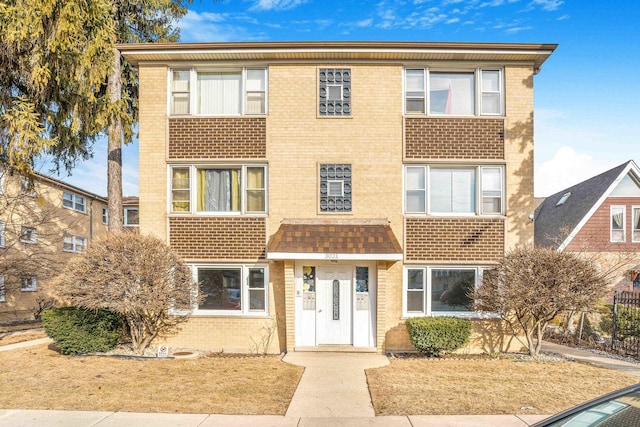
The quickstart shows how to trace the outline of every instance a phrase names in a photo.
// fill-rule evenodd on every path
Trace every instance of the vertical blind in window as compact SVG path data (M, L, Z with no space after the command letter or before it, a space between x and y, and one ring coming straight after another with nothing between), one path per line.
M237 115L241 113L241 85L242 75L240 71L235 72L199 72L197 78L197 96L198 114L233 115Z
M633 210L633 241L636 242L640 242L640 207L634 207Z
M432 168L430 171L430 203L432 212L445 213L471 213L475 212L475 169L446 169Z

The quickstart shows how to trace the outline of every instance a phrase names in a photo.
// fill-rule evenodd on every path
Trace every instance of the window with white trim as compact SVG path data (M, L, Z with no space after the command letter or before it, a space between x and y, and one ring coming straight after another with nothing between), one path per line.
M5 223L4 221L0 221L0 247L5 247L5 227L6 229Z
M66 252L81 252L85 250L87 245L87 241L86 237L78 236L77 235L65 234L63 241L63 250Z
M171 115L204 115L208 116L225 115L263 115L267 113L267 69L263 67L245 67L239 68L204 70L188 69L175 69L170 71L170 94L169 109Z
M37 281L37 277L35 276L29 276L27 277L22 277L21 280L21 291L24 292L32 292L37 291L38 287Z
M405 170L405 205L405 213L409 214L488 215L500 215L504 213L504 166L484 166L470 167L466 166L422 165L406 165Z
M102 208L102 223L106 225L108 225L108 218L109 220L108 211L108 207L104 206Z
M5 292L4 275L0 274L0 302L5 302Z
M125 208L124 211L124 226L135 227L139 226L139 209L137 208Z
M499 116L504 114L503 96L504 88L502 69L487 69L481 68L462 70L446 70L430 69L425 67L405 68L404 76L405 100L405 114L418 114L462 116L489 115Z
M632 241L635 242L640 242L640 206L633 206L632 209L632 221L633 219L632 228Z
M415 316L444 315L456 314L461 315L468 315L473 313L473 302L470 297L470 293L479 285L483 269L479 267L454 266L450 267L438 266L408 266L404 268L403 289L403 315L407 317Z
M193 265L194 279L199 285L204 298L199 304L194 313L199 314L256 315L268 315L268 267L259 265Z
M63 206L66 208L78 211L86 214L86 198L77 194L67 191L63 191Z
M20 241L24 243L34 244L37 243L37 233L36 229L32 227L22 226L21 225Z
M24 177L20 177L20 188L21 194L24 194L30 197L36 197L35 184L36 183Z
M626 212L625 206L613 206L613 204L610 208L610 241L615 243L624 242L626 241Z
M170 211L176 213L190 213L247 214L262 214L267 212L267 167L263 165L211 165L209 166L174 166L170 168Z

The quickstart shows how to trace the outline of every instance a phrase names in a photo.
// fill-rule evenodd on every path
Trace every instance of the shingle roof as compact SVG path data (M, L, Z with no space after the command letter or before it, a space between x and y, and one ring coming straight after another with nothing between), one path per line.
M278 259L290 256L308 258L315 256L321 259L330 254L369 259L375 258L400 259L402 253L402 249L391 229L388 221L367 220L361 221L325 221L285 220L270 241L267 250L267 258Z
M574 230L582 220L632 161L630 160L610 170L549 196L539 205L535 211L534 239L537 246L558 248L566 238L568 233ZM556 206L558 202L566 193L572 193L563 204Z

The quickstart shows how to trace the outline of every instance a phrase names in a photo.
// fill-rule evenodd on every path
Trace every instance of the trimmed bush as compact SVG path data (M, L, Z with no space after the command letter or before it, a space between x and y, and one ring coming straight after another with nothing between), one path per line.
M62 354L74 355L109 351L117 345L122 327L122 321L120 315L107 309L91 310L78 307L61 307L43 311L42 316L42 321L46 334L53 339Z
M429 356L437 356L455 351L467 342L471 333L471 321L467 319L463 319L451 317L420 317L406 319L406 325L411 342L418 351Z

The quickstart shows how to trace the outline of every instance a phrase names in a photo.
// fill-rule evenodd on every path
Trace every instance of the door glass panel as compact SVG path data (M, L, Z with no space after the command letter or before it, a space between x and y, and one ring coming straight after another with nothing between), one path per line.
M332 282L333 288L333 320L340 320L339 311L340 313L340 281L336 279Z
M356 267L356 292L369 292L368 285L368 275L369 277L368 267Z

